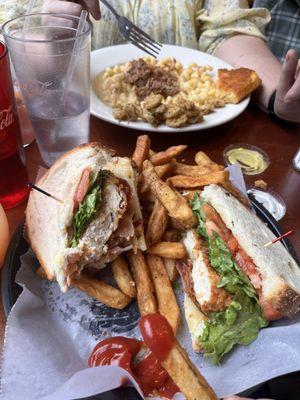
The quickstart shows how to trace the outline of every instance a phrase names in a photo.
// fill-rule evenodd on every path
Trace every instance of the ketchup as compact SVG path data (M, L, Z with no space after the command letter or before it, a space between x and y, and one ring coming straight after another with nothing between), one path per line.
M142 342L135 339L125 338L126 337L117 336L102 341L97 344L89 358L88 363L89 367L100 366L105 366L110 365L115 366L119 366L123 368L132 374L131 367L131 363L132 357L136 356L142 346Z
M88 364L90 367L108 365L120 366L129 372L139 384L145 396L159 396L171 399L179 390L163 367L160 362L166 358L174 343L174 337L172 329L165 318L157 314L151 314L141 318L139 326L144 339L151 351L147 352L144 358L136 364L131 361L139 352L144 342L134 339L127 338L119 336L110 338L98 343L89 357Z
M155 355L160 361L164 361L167 357L171 350L174 344L174 336L173 331L170 325L165 317L159 314L150 314L141 318L139 322L139 328L145 342L148 347Z
M144 359L136 365L134 367L134 374L141 387L142 390L145 396L157 395L170 399L178 392L180 391L168 374L166 370L162 366L156 356L150 351Z

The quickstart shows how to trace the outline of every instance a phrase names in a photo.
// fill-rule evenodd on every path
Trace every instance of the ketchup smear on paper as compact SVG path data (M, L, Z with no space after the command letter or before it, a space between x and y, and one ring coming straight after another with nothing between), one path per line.
M145 343L150 350L137 363L133 362L134 357L138 354L144 344L142 341L134 339L118 336L106 339L98 343L95 347L89 358L88 363L89 367L109 365L122 367L130 373L139 384L145 396L154 396L156 395L170 399L180 390L177 387L161 364L167 357L174 344L174 335L171 327L165 317L158 314L151 314L141 318L139 322L139 327Z

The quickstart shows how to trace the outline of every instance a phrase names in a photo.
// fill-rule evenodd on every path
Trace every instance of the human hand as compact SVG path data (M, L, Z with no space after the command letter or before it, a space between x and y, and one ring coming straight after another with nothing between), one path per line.
M99 1L97 0L76 0L72 1L54 0L45 0L43 6L43 12L48 13L60 13L73 15L80 16L82 9L86 9L93 17L94 19L99 20L101 16L100 12Z
M300 73L297 74L298 63L298 59L297 54L295 50L289 50L286 55L285 61L284 61L279 79L276 90L276 96L274 106L274 110L276 115L280 118L288 121L300 123Z

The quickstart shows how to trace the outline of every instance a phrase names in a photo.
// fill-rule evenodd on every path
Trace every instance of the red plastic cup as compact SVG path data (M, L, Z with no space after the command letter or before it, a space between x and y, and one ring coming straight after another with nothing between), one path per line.
M0 41L0 131L0 202L4 209L9 209L19 204L27 198L29 191L27 186L28 178L25 164L25 160L21 140L20 127L15 102L13 86L11 76L9 60L6 45Z

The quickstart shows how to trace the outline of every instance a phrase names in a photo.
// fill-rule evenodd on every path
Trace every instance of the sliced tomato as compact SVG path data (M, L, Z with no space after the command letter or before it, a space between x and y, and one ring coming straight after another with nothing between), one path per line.
M227 243L227 247L228 247L231 253L231 254L235 254L238 251L239 247L237 240L233 237L233 236L232 234Z
M226 226L220 216L213 207L205 203L202 207L204 212L206 216L207 221L213 222L218 228L218 232L216 233L220 232L219 234L223 240L227 242L230 237L232 236L231 232Z
M75 192L74 201L74 209L73 207L74 212L76 211L79 205L83 200L88 190L90 182L89 178L90 176L90 168L85 168L82 172L82 174L76 190Z
M206 222L205 224L208 236L211 236L215 231L226 243L226 237L223 232L216 223L211 220L206 220Z
M207 235L211 236L214 230L221 238L226 244L230 251L232 255L234 255L238 249L238 243L229 230L226 227L226 230L218 225L216 222L210 219L207 219L205 224L207 231Z
M262 282L261 277L258 270L257 269L256 265L254 264L252 260L242 249L238 248L238 250L234 256L236 261L239 266L246 274L249 278L253 286L257 289L261 288Z
M251 258L245 253L245 251L239 248L235 255L235 258L241 268L245 273L250 274L255 274L257 271L255 264L253 263Z

